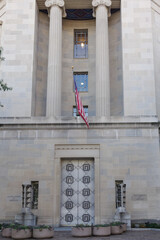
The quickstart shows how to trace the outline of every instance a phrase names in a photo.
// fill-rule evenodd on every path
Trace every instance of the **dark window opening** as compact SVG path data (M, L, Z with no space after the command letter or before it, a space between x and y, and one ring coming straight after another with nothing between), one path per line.
M116 204L116 208L123 207L125 207L126 201L126 184L124 184L122 180L118 180L116 181L115 182L115 192L116 200L115 198Z
M39 182L37 181L32 181L31 183L33 195L32 200L32 209L38 209L38 198L39 186Z

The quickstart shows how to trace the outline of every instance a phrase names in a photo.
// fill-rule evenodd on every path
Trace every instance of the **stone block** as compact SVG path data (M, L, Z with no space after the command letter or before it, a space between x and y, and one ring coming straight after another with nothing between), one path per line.
M32 139L36 138L36 131L34 130L24 130L20 132L20 138L23 139Z

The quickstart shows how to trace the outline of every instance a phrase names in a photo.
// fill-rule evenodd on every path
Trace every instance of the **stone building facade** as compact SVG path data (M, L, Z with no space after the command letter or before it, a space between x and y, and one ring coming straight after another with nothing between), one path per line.
M22 185L26 182L30 182L35 187L34 196L32 200L32 212L38 216L38 223L45 223L57 226L70 226L80 223L105 223L113 220L118 200L116 189L116 183L123 183L126 187L125 207L130 214L132 220L160 220L160 161L159 138L160 97L160 0L31 0L0 0L0 42L5 60L0 63L0 76L13 90L8 92L0 92L0 99L4 107L0 109L0 221L13 220L15 215L21 211L22 205ZM75 111L75 99L73 78L77 78L81 98L87 112L90 125L89 130Z

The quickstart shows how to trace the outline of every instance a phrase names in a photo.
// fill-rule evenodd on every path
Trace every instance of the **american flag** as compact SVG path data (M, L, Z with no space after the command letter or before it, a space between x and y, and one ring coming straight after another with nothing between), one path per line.
M76 106L79 114L82 118L86 124L89 130L89 125L88 120L85 113L82 102L80 98L76 83L75 79L74 78L75 93Z

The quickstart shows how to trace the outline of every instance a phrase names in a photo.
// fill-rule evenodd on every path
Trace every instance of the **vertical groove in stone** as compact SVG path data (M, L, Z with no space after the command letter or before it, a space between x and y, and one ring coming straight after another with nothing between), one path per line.
M61 114L61 79L62 73L61 75L62 67L62 16L62 9L56 5L53 5L50 10L50 22L49 43L49 47L48 66L48 70L47 101L47 112L46 114L48 117L53 116L60 116Z
M108 35L108 10L105 5L99 5L96 10L96 115L99 116L110 116L110 90L109 71L109 56Z

